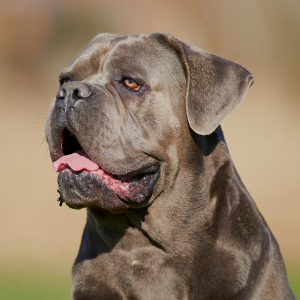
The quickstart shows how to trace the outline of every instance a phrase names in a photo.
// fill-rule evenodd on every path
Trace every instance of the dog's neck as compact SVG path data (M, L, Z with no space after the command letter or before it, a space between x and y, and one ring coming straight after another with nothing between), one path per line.
M221 128L219 127L209 136L200 136L193 133L194 149L190 149L193 159L186 168L181 167L176 179L177 183L169 192L163 194L148 207L137 209L128 209L121 213L114 213L98 208L88 208L88 218L80 252L84 251L86 256L86 251L94 251L89 254L93 257L104 252L109 252L116 247L126 249L137 247L152 246L162 249L168 253L186 253L187 249L191 249L190 244L197 245L197 243L191 241L191 234L199 239L199 235L207 236L206 229L211 232L216 230L216 224L212 224L211 220L217 205L217 196L213 190L218 186L227 184L223 180L229 180L228 174L232 174L235 180L238 180L238 176L234 170L227 148ZM226 176L222 177L222 168L226 170ZM89 247L90 242L94 245ZM216 175L219 171L220 175Z

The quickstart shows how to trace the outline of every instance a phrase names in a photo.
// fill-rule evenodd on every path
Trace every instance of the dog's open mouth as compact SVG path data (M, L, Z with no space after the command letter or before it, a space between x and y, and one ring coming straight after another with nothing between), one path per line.
M143 172L139 171L126 174L118 175L111 174L103 170L98 164L93 161L80 145L75 135L72 135L70 131L66 128L62 131L61 138L61 148L63 151L64 155L52 164L56 172L65 171L71 171L73 176L78 175L86 174L88 176L95 176L99 179L122 200L126 202L137 202L139 203L143 201L148 197L156 178L156 173L157 169L155 167L149 168L150 172Z

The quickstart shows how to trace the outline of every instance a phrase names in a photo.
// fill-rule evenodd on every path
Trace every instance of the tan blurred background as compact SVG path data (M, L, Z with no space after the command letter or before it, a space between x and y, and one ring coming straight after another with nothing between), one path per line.
M44 136L45 119L48 108L58 89L58 74L70 61L73 56L98 33L106 32L127 34L160 31L168 32L185 41L241 64L253 73L256 80L240 108L222 124L232 157L244 183L253 197L278 241L285 259L289 265L300 266L300 157L300 98L300 0L254 0L250 1L232 0L188 0L116 1L26 0L0 0L0 151L1 163L0 184L1 192L0 227L0 264L2 269L36 271L43 273L69 273L78 250L85 219L85 210L77 211L58 206L56 174L52 168Z

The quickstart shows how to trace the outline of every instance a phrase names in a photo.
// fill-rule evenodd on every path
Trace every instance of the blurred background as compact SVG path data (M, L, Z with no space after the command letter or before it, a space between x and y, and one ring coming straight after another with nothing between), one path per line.
M52 168L44 136L45 120L48 108L58 89L58 73L69 63L76 53L96 35L105 32L129 34L159 31L167 32L187 42L241 64L253 73L256 80L241 106L222 125L232 158L243 181L264 216L279 244L286 263L291 286L300 300L300 160L299 156L300 144L299 134L300 126L300 2L296 0L254 0L250 1L230 0L205 1L201 0L156 0L148 1L128 0L98 1L44 0L0 0L0 138L1 169L0 178L1 198L0 221L0 299L70 299L71 267L78 251L86 216L85 210L74 211L64 205L60 208L57 202L57 176Z

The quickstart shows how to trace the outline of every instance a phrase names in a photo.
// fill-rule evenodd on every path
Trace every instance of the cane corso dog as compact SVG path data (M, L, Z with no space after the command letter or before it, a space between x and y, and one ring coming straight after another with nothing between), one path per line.
M236 171L228 151L220 125L223 120L239 106L254 80L252 74L240 65L186 43L168 34L162 33L135 35L102 34L93 39L71 62L59 75L60 88L50 107L46 127L46 136L54 168L58 173L59 201L74 209L87 208L87 221L78 255L73 266L72 300L140 300L230 300L272 300L295 299L288 283L284 263L275 239Z

